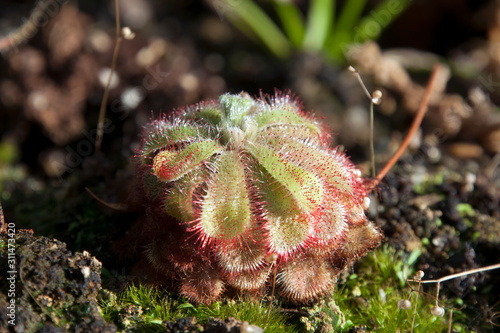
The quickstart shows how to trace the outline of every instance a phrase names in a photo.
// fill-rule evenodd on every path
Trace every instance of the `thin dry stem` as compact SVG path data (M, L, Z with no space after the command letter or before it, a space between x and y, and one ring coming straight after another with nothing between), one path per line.
M95 153L100 152L101 148L102 141L103 135L103 129L106 111L106 107L109 94L109 90L111 79L116 67L116 63L119 49L122 39L123 39L120 33L120 16L119 5L118 0L115 0L116 31L116 43L114 48L112 61L111 68L105 88L103 96L100 107L96 138L96 142Z
M270 314L272 307L272 303L274 298L276 281L277 267L276 263L273 263L271 268L273 268L273 281L272 288L271 299L268 310L264 326L263 331L267 326L268 322L270 315Z
M413 333L415 320L417 311L418 301L419 296L420 292L420 289L421 285L419 280L419 282L417 292L417 294L415 302L414 311L412 321L411 332Z
M431 280L411 279L407 279L406 281L411 290L410 295L414 290L411 286L409 282L418 282L417 299L418 303L418 295L421 293L428 295L435 298L436 306L438 306L439 300L440 284L445 281L453 279L459 277L477 273L486 271L500 268L500 264L492 265L455 274L450 275L437 279ZM436 290L436 296L423 292L421 292L420 289L422 283L437 283ZM451 332L452 324L452 309L449 314L448 327L447 332ZM413 332L414 323L416 312L417 304L416 302L413 318L411 332Z
M371 161L372 177L376 176L375 158L374 141L374 103L375 102L371 101L370 106L370 147Z
M495 171L500 164L500 153L497 153L490 161L484 170L485 175L490 179L492 179L495 173Z
M448 326L447 331L449 333L453 332L452 331L452 320L453 314L453 310L452 308L449 312Z
M90 188L85 187L86 191L95 199L100 203L105 206L114 210L119 211L127 212L130 211L128 206L125 204L114 203L110 203L105 201L100 198L89 189Z
M380 96L375 97L375 94L370 94L363 81L358 71L353 66L349 66L348 70L356 77L363 90L366 95L370 100L370 139L371 161L372 177L376 176L375 162L374 141L374 104L380 104L381 92L379 90L375 91L380 94Z
M454 274L442 277L442 278L431 280L421 280L421 281L413 279L408 279L409 282L433 283L439 283L459 277L477 273L491 270L498 269L500 268L500 264L495 264L493 265L487 266Z
M365 85L359 73L353 66L349 66L349 69L357 79L361 86L363 90L369 99L372 100L372 97Z
M400 147L378 175L375 180L375 185L379 183L384 177L387 173L398 160L404 151L407 147L412 137L418 129L427 110L429 100L436 80L437 74L440 68L440 64L438 63L434 65L434 66L426 91L424 95L418 111L416 115L412 125L408 133Z

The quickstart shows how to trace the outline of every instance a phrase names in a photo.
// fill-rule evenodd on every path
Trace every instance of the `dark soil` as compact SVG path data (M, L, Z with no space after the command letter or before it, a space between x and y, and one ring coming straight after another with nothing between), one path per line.
M498 185L499 178L497 173L494 179L489 179L480 171L472 188L467 183L467 170L483 170L477 161L467 162L444 156L439 163L431 163L425 158L418 161L410 156L399 163L397 169L387 176L379 194L380 202L378 218L376 219L386 235L386 242L396 248L411 252L417 250L423 251L417 263L417 268L425 272L425 279L436 279L463 271L470 270L498 263L500 224L500 193ZM448 298L457 298L463 300L466 305L463 309L473 321L495 323L495 315L498 305L496 298L500 291L497 272L491 271L462 277L442 283L441 290ZM414 181L423 175L419 174L423 169L429 180L418 186Z
M116 332L114 325L108 323L103 319L96 300L97 293L101 287L101 280L100 275L101 263L87 252L74 254L66 249L66 244L56 240L51 240L45 237L33 237L32 232L18 230L14 238L16 249L13 253L19 262L14 269L8 265L10 257L7 245L9 237L6 233L0 234L2 245L0 251L2 279L0 281L0 287L4 290L12 291L15 295L14 311L10 311L7 294L0 293L0 326L2 330L9 331L9 320L15 320L17 332L68 332ZM15 286L12 289L11 280L6 278L14 276ZM3 272L15 271L14 275Z

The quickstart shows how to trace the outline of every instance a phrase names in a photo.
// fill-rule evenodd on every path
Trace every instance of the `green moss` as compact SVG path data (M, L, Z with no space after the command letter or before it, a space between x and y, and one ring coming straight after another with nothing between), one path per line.
M367 255L356 270L357 274L350 276L345 284L339 286L333 297L345 317L345 322L333 327L338 331L347 331L351 328L359 326L366 326L368 331L375 330L387 332L410 331L416 296L416 292L411 295L412 310L400 310L397 304L400 299L407 299L410 291L406 284L406 279L412 278L420 252L418 251L408 254L397 252L392 248L387 246L383 246L374 252ZM414 332L435 332L446 331L447 325L447 318L434 317L430 312L430 308L435 304L433 299L419 294L414 328ZM457 330L464 329L460 322L454 321Z
M426 174L422 180L422 181L414 184L414 189L415 193L422 195L431 193L435 191L435 188L443 183L445 176L446 175L442 172L438 172L440 173L432 174Z
M374 330L384 332L407 332L411 330L417 293L413 292L410 298L412 305L411 310L402 310L398 308L398 301L408 298L411 290L405 281L414 277L416 263L421 253L417 251L407 254L385 245L364 258L355 269L357 273L346 276L345 283L338 285L334 294L315 303L301 308L295 312L304 314L298 321L279 312L283 304L273 302L266 332L347 332L352 328L366 326L368 331ZM210 305L196 305L177 295L161 291L155 288L141 285L131 285L119 295L101 289L99 302L105 319L116 324L120 330L147 332L164 332L166 322L184 318L194 317L196 323L206 323L213 318L225 319L232 317L261 327L265 325L269 303L264 301L238 300L227 300L216 302ZM452 298L448 301L441 296L440 304L447 311L443 318L431 315L430 309L435 305L435 299L422 293L418 297L415 317L414 332L439 332L447 330L449 310L453 310L453 329L457 332L466 332L470 318L456 308L464 307L457 298ZM436 286L422 285L420 290L433 295ZM412 283L412 288L417 289L417 283Z
M305 331L309 333L320 332L332 332L334 327L341 327L345 325L345 318L340 309L333 300L326 301L322 300L311 307L306 308L302 308L302 311L307 312L308 316L301 316L300 321L304 326Z
M4 140L0 142L0 165L5 164L7 165L12 164L19 158L19 152L17 147L14 143L7 140Z
M232 317L261 327L265 325L269 304L264 302L243 300L232 300L216 302L210 305L194 305L181 297L161 291L153 287L141 285L130 285L126 290L117 295L105 290L101 290L99 303L104 317L107 321L113 322L121 329L144 332L165 332L164 322L189 317L195 317L199 323L206 323L212 318L226 319ZM286 322L286 317L278 312L278 308L273 304L265 332L293 332L297 329L291 324Z
M473 217L475 214L474 208L469 204L467 203L459 203L461 204L457 204L456 208L458 212L462 218Z

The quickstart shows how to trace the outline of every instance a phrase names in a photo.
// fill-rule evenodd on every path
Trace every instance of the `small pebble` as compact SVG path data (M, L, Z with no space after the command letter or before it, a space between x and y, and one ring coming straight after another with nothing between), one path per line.
M98 76L100 84L104 87L106 87L111 70L111 69L107 67L100 69ZM119 77L117 73L113 71L110 82L109 87L109 89L113 89L117 87L118 86L120 81Z
M253 324L249 324L249 323L245 321L241 326L240 328L240 332L243 333L262 333L263 331L263 329Z
M85 266L81 268L82 276L83 274L84 278L88 278L90 275L90 268L87 266Z
M446 145L446 149L447 149L449 153L458 158L465 159L471 159L478 158L483 155L483 150L481 146L477 144L465 142L458 142L456 143L451 143Z

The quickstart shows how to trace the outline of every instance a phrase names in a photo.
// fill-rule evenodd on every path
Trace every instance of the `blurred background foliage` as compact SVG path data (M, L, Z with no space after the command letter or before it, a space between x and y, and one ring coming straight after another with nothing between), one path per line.
M315 0L309 1L306 14L300 9L308 4L303 3L299 5L292 0L276 0L265 2L260 4L255 1L247 0L212 0L211 4L219 15L228 19L239 29L249 37L257 39L277 57L283 59L289 58L294 50L316 53L337 64L344 63L346 49L353 43L362 43L368 40L377 40L383 30L395 20L410 4L410 0L389 0L381 1L368 13L366 9L367 0L356 0L337 3L333 0ZM268 14L264 6L273 11ZM279 22L272 20L276 15Z

